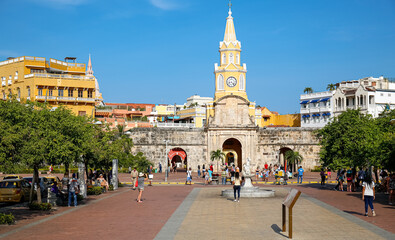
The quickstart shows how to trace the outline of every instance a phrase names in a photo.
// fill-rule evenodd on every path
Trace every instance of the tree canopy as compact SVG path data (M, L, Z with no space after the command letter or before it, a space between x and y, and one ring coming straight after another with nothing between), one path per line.
M320 139L321 150L320 154L321 160L324 166L328 166L334 169L348 167L367 167L372 166L380 168L385 168L391 170L395 170L394 163L395 126L390 124L390 120L395 117L395 110L385 112L379 117L375 119L370 115L363 114L360 110L347 110L317 132Z

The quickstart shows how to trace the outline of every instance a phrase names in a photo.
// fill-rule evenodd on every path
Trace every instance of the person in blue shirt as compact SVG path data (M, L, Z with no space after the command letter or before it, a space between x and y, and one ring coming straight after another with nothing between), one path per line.
M299 166L298 173L298 178L297 183L300 183L301 184L303 180L304 168L303 170L302 166Z

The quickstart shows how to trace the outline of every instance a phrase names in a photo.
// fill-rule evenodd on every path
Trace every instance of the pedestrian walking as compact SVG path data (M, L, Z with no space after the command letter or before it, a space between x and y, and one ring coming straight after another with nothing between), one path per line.
M191 185L192 177L192 175L191 166L187 172L186 171L187 175L187 179L185 183L187 186L188 181L190 186Z
M69 208L71 205L71 200L72 196L74 200L74 205L76 208L77 204L77 195L79 192L79 184L76 178L76 174L74 172L72 175L72 179L70 179L69 186L68 206Z
M257 165L255 176L257 182L258 180L260 171L260 167L258 166Z
M297 183L298 183L302 184L304 172L304 168L303 170L302 166L299 166L298 173Z
M375 198L375 185L370 174L367 174L362 185L363 186L362 195L362 200L366 201L365 202L365 215L367 218L368 214L368 207L370 207L372 212L372 216L376 216L373 205L373 201Z
M202 176L204 179L206 175L205 172L206 174L205 164L203 164L202 167Z
M144 181L147 180L147 179L144 173L140 172L138 176L138 186L139 196L138 194L137 202L141 203L142 201L142 194L144 190Z
M134 191L136 188L136 184L137 178L139 174L137 170L135 169L137 168L134 168L131 173L131 177L133 189Z
M348 170L346 172L347 187L347 191L350 192L352 191L352 172L351 168L348 168Z
M233 183L234 195L234 202L239 202L240 198L241 183L242 179L239 172L235 172L235 175ZM236 192L237 194L237 200L236 197Z
M163 164L159 163L159 173L162 173L162 165Z
M201 177L201 174L200 165L198 165L198 177Z
M208 172L205 172L204 178L205 180L205 185L208 185L209 181L209 176Z

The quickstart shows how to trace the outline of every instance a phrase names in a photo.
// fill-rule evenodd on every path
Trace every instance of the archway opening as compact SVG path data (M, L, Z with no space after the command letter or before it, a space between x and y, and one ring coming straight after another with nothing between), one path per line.
M186 171L186 170L188 166L187 155L185 151L181 148L172 148L168 154L169 162L170 160L170 165L171 169L175 169L173 168L176 166L177 171Z
M297 170L297 167L299 163L299 161L294 162L292 159L287 159L287 154L288 152L292 153L295 152L291 149L287 147L284 147L280 149L280 165L284 167L287 171L294 172Z
M225 154L225 163L226 163L231 166L234 164L235 166L240 168L240 172L242 169L242 146L240 142L236 139L235 138L231 138L229 139L228 139L223 143L222 150Z

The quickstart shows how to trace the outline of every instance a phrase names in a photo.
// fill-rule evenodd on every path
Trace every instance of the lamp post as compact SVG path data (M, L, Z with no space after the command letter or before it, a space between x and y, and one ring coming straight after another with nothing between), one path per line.
M165 144L165 159L164 157L165 162L164 163L166 164L162 165L165 167L165 182L167 182L168 174L168 161L167 157L168 159L167 152L167 145L169 141L170 140L164 140Z

